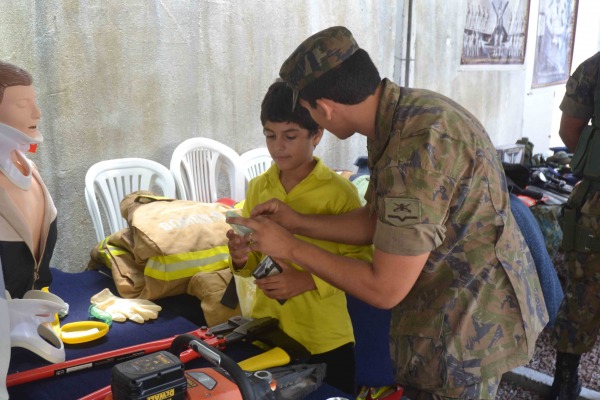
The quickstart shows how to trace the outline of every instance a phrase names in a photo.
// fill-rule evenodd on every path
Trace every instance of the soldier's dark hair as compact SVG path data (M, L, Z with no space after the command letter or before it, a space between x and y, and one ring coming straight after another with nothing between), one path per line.
M0 61L0 104L2 101L5 88L16 86L28 86L32 85L33 81L32 76L28 72L17 66L6 62Z
M354 54L339 65L339 66L328 72L309 84L299 92L299 97L309 103L312 107L316 107L316 100L322 98L326 98L341 104L351 105L358 104L374 93L381 80L379 72L366 51L362 49L358 49Z
M293 91L285 82L278 80L270 86L261 104L261 112L260 117L263 127L267 121L276 122L292 122L297 124L302 128L308 130L310 136L316 134L319 128L318 124L314 121L306 109L298 105L292 110Z

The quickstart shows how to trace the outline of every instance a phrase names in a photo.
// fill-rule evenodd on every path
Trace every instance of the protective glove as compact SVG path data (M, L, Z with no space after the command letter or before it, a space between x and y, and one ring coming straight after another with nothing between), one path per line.
M129 319L140 324L150 319L156 319L159 311L161 311L162 307L148 300L142 299L124 299L114 295L108 287L90 298L91 303L99 309L105 311L112 316L112 321L123 322Z

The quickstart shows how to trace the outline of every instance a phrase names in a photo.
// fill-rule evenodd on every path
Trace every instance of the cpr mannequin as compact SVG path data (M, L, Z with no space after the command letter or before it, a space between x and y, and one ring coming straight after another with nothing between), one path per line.
M38 125L41 113L38 107L32 81L31 75L17 66L0 61L0 254L4 276L5 286L12 298L21 298L28 290L45 288L51 284L50 261L57 238L56 211L53 201L34 164L27 157L25 152L42 142L43 138L38 129Z
M4 321L10 320L10 325L2 323L0 349L0 399L8 398L5 386L5 378L10 358L10 346L25 347L52 362L64 361L64 349L61 341L45 328L48 322L41 314L53 314L62 308L51 301L30 297L27 292L49 286L51 282L50 263L57 237L56 210L53 201L34 164L27 157L25 152L33 150L43 139L38 129L38 123L41 116L37 103L31 75L15 65L0 61L0 263L3 277L0 298L0 318Z

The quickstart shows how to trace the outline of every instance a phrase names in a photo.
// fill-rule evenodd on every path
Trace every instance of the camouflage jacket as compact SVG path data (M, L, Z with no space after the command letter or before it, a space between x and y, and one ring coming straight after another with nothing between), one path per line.
M423 389L448 389L476 384L481 380L500 376L503 372L527 363L533 354L537 337L547 322L548 317L534 262L511 212L503 169L487 133L473 115L451 100L434 92L399 87L388 80L383 80L384 89L378 110L376 138L368 142L371 181L365 197L378 218L374 240L375 247L391 254L414 255L431 252L422 273L406 298L393 309L390 332L391 354L396 365L396 382Z
M596 126L600 126L600 116L598 111L600 108L600 96L596 95L600 92L600 88L598 81L600 74L600 51L593 56L584 61L576 70L572 75L567 82L565 95L560 105L560 109L567 115L584 120L595 118L594 123Z

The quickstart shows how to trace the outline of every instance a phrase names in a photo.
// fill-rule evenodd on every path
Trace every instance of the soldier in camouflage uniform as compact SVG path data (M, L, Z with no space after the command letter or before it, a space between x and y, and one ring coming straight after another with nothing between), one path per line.
M450 99L431 91L403 88L380 76L365 50L360 49L351 33L345 27L332 27L306 39L281 67L280 75L293 89L300 105L308 109L315 121L342 140L358 132L366 136L371 175L365 206L357 212L336 216L299 215L275 199L255 207L252 220L234 219L254 229L249 246L272 256L299 263L328 282L377 307L392 308L390 346L397 383L406 387L406 395L412 399L494 399L502 373L527 362L532 357L536 340L548 319L540 285L531 255L511 213L504 172L488 135L474 116ZM372 264L327 253L295 238L291 233L346 243L373 243L375 248Z
M586 169L583 173L583 179L574 189L563 211L563 248L567 253L567 285L564 298L558 313L553 334L554 345L557 350L556 369L551 393L548 399L575 399L582 389L578 376L578 368L581 355L591 350L595 344L600 328L600 180L589 175ZM571 152L577 149L572 161L576 162L578 154L585 154L591 169L591 162L599 159L597 140L600 134L600 51L580 65L567 82L566 93L560 106L562 113L560 128L560 136ZM588 126L591 118L592 125Z

